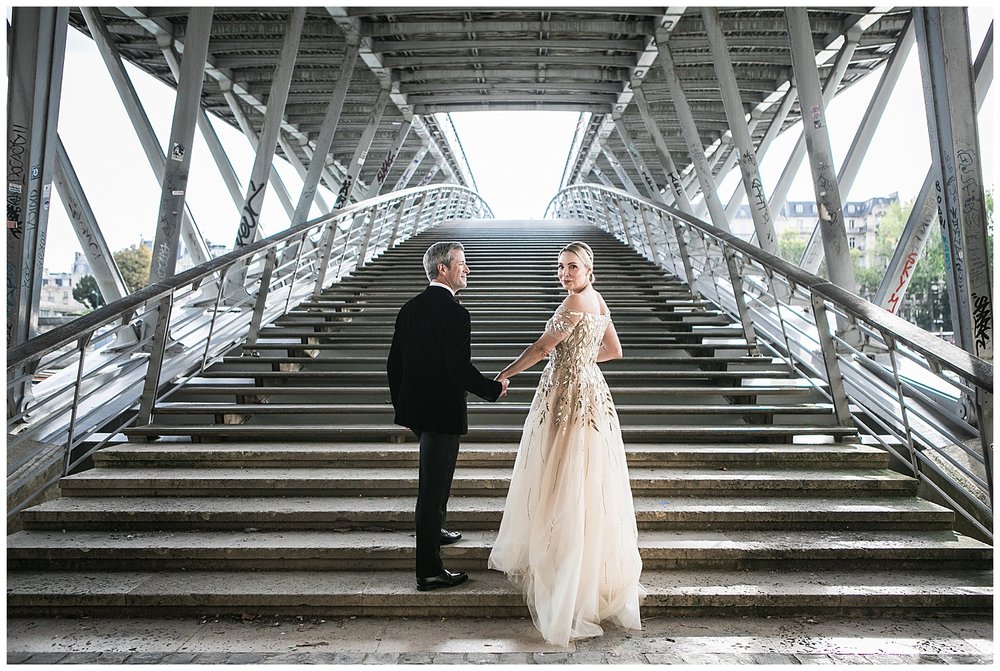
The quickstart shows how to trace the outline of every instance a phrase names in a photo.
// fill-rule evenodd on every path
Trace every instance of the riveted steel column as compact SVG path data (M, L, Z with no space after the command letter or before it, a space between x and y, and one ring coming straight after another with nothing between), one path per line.
M671 51L668 44L669 31L658 30L656 37L659 59L664 72L666 82L677 113L682 135L685 141L713 225L729 233L730 227L716 189L711 169L705 156L705 148L702 142L684 90L676 69Z
M927 241L932 233L932 225L937 212L935 189L938 174L933 164L927 174L909 216L900 239L873 301L877 305L893 313L897 313L913 275L912 270L919 258ZM988 30L980 49L975 65L977 113L982 108L992 80L993 44L993 27Z
M927 112L932 159L941 172L938 187L938 214L947 243L945 258L950 271L949 291L954 299L952 303L953 318L962 348L986 361L993 362L993 325L991 276L987 254L989 245L973 79L970 64L967 10L959 7L933 8L916 7L914 13Z
M905 28L898 38L892 54L884 69L879 82L838 174L838 182L841 192L845 198L852 188L863 160L868 151L876 129L893 92L910 50L915 42L915 33L912 20L908 20ZM817 273L822 261L819 230L818 224L812 233L799 263L800 267L811 273ZM832 98L824 89L824 100L827 105Z
M429 144L425 141L417 151L408 164L403 173L397 181L393 188L393 191L398 191L406 188L409 182L423 160L429 150Z
M56 159L54 178L56 187L92 272L105 304L129 295L129 291L124 282L110 250L93 213L81 184L61 140L57 136Z
M379 167L379 169L372 183L369 188L365 198L369 198L377 196L382 193L387 178L399 154L412 126L412 121L409 119L405 119L402 124L392 145Z
M339 121L359 51L358 39L348 37L342 66L323 120L321 133L315 144L314 153L310 161L306 177L291 222L291 228L306 221L318 186L320 176L324 169Z
M702 15L728 122L733 138L734 150L738 152L738 160L760 248L778 256L779 250L772 219L768 210L767 201L759 171L756 154L746 121L741 97L721 26L718 10L714 8L702 8Z
M637 80L633 80L632 84L633 94L633 100L636 104L649 136L652 140L671 189L678 208L687 213L694 213L691 203L681 182L680 177L665 141L656 123L647 100Z
M59 109L69 9L53 7L15 7L12 11L12 23L8 31L7 158L7 348L23 343L36 335L52 178L55 163Z
M299 45L306 11L303 6L291 9L286 25L282 46L279 52L267 101L267 107L263 125L258 141L257 150L242 208L239 226L234 245L234 250L239 250L260 238L259 220L267 185L267 178L271 170Z
M785 9L794 74L803 112L803 125L810 162L825 256L831 282L852 293L858 293L844 223L842 203L834 169L832 151L828 134L824 103L815 61L812 35L806 8L790 7Z
M164 171L166 167L166 158L161 144L126 71L119 52L98 9L90 7L81 7L81 12L127 113L158 184L162 189ZM190 209L185 202L181 220L181 231L193 261L198 264L211 259L210 254ZM179 80L179 67L173 71L175 82Z
M385 86L381 86L372 111L369 116L366 126L356 147L349 166L347 175L341 186L333 209L339 209L349 204L351 196L369 152L373 140L385 108L389 100L390 91L387 82Z
M616 112L613 116L613 122L618 133L641 178L647 193L651 199L657 202L665 202L659 188L652 176L622 119L621 114Z
M185 49L167 152L168 159L164 172L148 285L154 284L169 278L175 274L182 213L185 202L195 124L204 78L204 71L214 10L210 7L192 7L187 18L185 41Z

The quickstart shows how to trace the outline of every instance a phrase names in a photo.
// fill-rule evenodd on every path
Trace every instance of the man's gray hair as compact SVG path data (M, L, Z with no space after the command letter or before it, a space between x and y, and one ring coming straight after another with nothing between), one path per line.
M425 253L423 259L423 265L429 281L435 280L438 275L437 268L438 264L444 264L449 267L453 259L452 251L456 249L465 251L462 243L458 242L436 242L429 247Z

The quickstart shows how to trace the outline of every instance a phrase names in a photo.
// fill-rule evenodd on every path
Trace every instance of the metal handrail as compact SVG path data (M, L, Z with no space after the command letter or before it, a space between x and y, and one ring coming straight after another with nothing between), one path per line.
M579 184L562 189L549 203L545 216L582 220L607 231L667 271L687 281L692 290L719 305L742 325L750 354L765 346L806 375L822 381L820 388L833 404L838 423L857 427L862 440L883 447L898 459L899 464L943 499L983 537L992 540L992 415L993 365L839 287L706 222L658 202L597 184Z
M458 185L421 186L362 201L256 242L140 290L7 351L8 445L8 471L51 468L51 462L31 464L59 445L64 466L17 506L8 506L8 518L32 502L35 496L131 425L149 423L154 404L163 391L198 374L231 349L256 338L259 329L396 244L444 221L459 218L493 218L490 208L476 192Z

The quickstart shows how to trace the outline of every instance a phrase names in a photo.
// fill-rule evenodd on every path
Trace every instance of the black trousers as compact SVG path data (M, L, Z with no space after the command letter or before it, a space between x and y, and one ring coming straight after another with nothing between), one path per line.
M446 509L459 449L460 435L424 431L417 434L420 441L419 481L415 513L416 539L416 576L420 578L431 577L441 574L444 570L440 555L440 534L445 525Z

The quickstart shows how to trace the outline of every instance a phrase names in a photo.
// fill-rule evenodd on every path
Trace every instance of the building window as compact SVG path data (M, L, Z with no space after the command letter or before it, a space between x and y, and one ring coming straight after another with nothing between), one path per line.
M856 241L854 237L849 237L849 245L850 249L855 249L856 247Z

